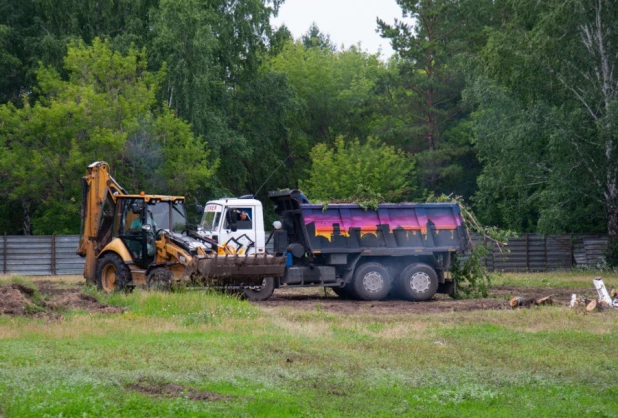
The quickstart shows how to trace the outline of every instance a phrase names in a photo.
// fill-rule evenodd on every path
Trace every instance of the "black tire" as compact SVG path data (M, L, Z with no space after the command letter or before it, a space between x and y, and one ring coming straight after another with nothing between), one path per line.
M108 293L124 291L130 289L129 284L131 281L131 276L130 269L118 255L114 253L105 254L97 261L96 276L97 285L98 289Z
M268 277L263 279L262 286L258 289L243 289L243 294L247 299L257 301L263 301L268 299L273 294L275 287L275 281L273 277Z
M391 276L388 271L383 265L373 262L360 265L355 271L351 289L353 290L354 295L363 300L372 301L385 299L391 288Z
M147 286L149 290L160 291L169 291L172 289L172 285L173 273L168 269L164 267L158 267L153 269L148 273L147 278Z
M435 270L427 264L418 263L407 266L400 274L398 282L398 290L402 298L413 301L425 301L431 299L435 294L439 286L438 276Z

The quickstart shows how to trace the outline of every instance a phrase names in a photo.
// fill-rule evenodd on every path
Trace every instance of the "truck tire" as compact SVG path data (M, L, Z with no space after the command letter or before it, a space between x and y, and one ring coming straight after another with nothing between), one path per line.
M247 299L257 301L263 301L268 299L273 294L275 286L275 282L273 277L268 277L263 279L262 286L258 289L244 289L243 294Z
M97 285L98 289L108 293L122 291L126 290L128 287L127 285L130 281L131 275L130 270L119 256L113 252L105 254L97 261L96 276Z
M413 301L425 301L431 299L437 291L439 283L437 274L435 270L427 264L416 263L408 266L400 273L398 284L398 289L402 298Z
M392 281L387 269L382 264L371 262L358 266L354 274L352 290L359 299L370 301L381 300L387 296L390 290Z

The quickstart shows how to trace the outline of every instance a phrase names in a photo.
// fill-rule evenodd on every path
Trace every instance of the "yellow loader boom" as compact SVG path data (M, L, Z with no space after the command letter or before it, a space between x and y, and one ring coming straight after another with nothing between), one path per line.
M81 228L82 232L77 253L86 259L84 274L85 279L90 283L95 284L95 274L96 258L102 249L100 245L110 241L99 235L108 232L111 219L107 218L102 219L104 203L116 205L116 196L128 194L111 175L109 165L105 162L94 162L88 166L86 175L82 179L82 207L81 212L82 224Z

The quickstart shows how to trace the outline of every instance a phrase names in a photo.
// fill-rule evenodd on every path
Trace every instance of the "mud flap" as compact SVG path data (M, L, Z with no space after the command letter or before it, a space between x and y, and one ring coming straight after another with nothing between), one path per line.
M205 256L195 256L187 266L182 278L183 282L189 281L196 285L209 286L254 286L261 285L264 278L269 277L280 278L285 272L286 257L277 257L265 254L243 255L226 255L210 254Z
M437 293L452 295L456 294L456 281L454 280L445 280L444 283L440 283L438 286Z

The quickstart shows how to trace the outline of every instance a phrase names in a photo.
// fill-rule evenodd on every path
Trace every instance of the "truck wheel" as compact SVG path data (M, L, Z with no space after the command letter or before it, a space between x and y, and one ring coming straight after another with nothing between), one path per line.
M436 271L428 264L411 264L404 269L399 276L398 287L400 294L404 299L415 301L423 301L431 299L437 291L439 282Z
M383 300L388 294L391 287L391 277L386 268L380 264L371 262L362 265L357 268L354 276L352 290L359 299L366 300Z
M162 267L157 267L152 270L148 273L147 280L147 286L149 290L160 291L170 291L172 287L172 283L173 273L166 268Z
M244 289L243 292L244 295L247 299L257 301L263 301L268 299L273 294L275 286L275 282L273 277L268 277L263 279L261 287L254 289Z
M96 277L98 289L109 293L117 291L122 291L126 289L131 277L131 274L129 269L121 258L116 253L107 253L97 262Z

